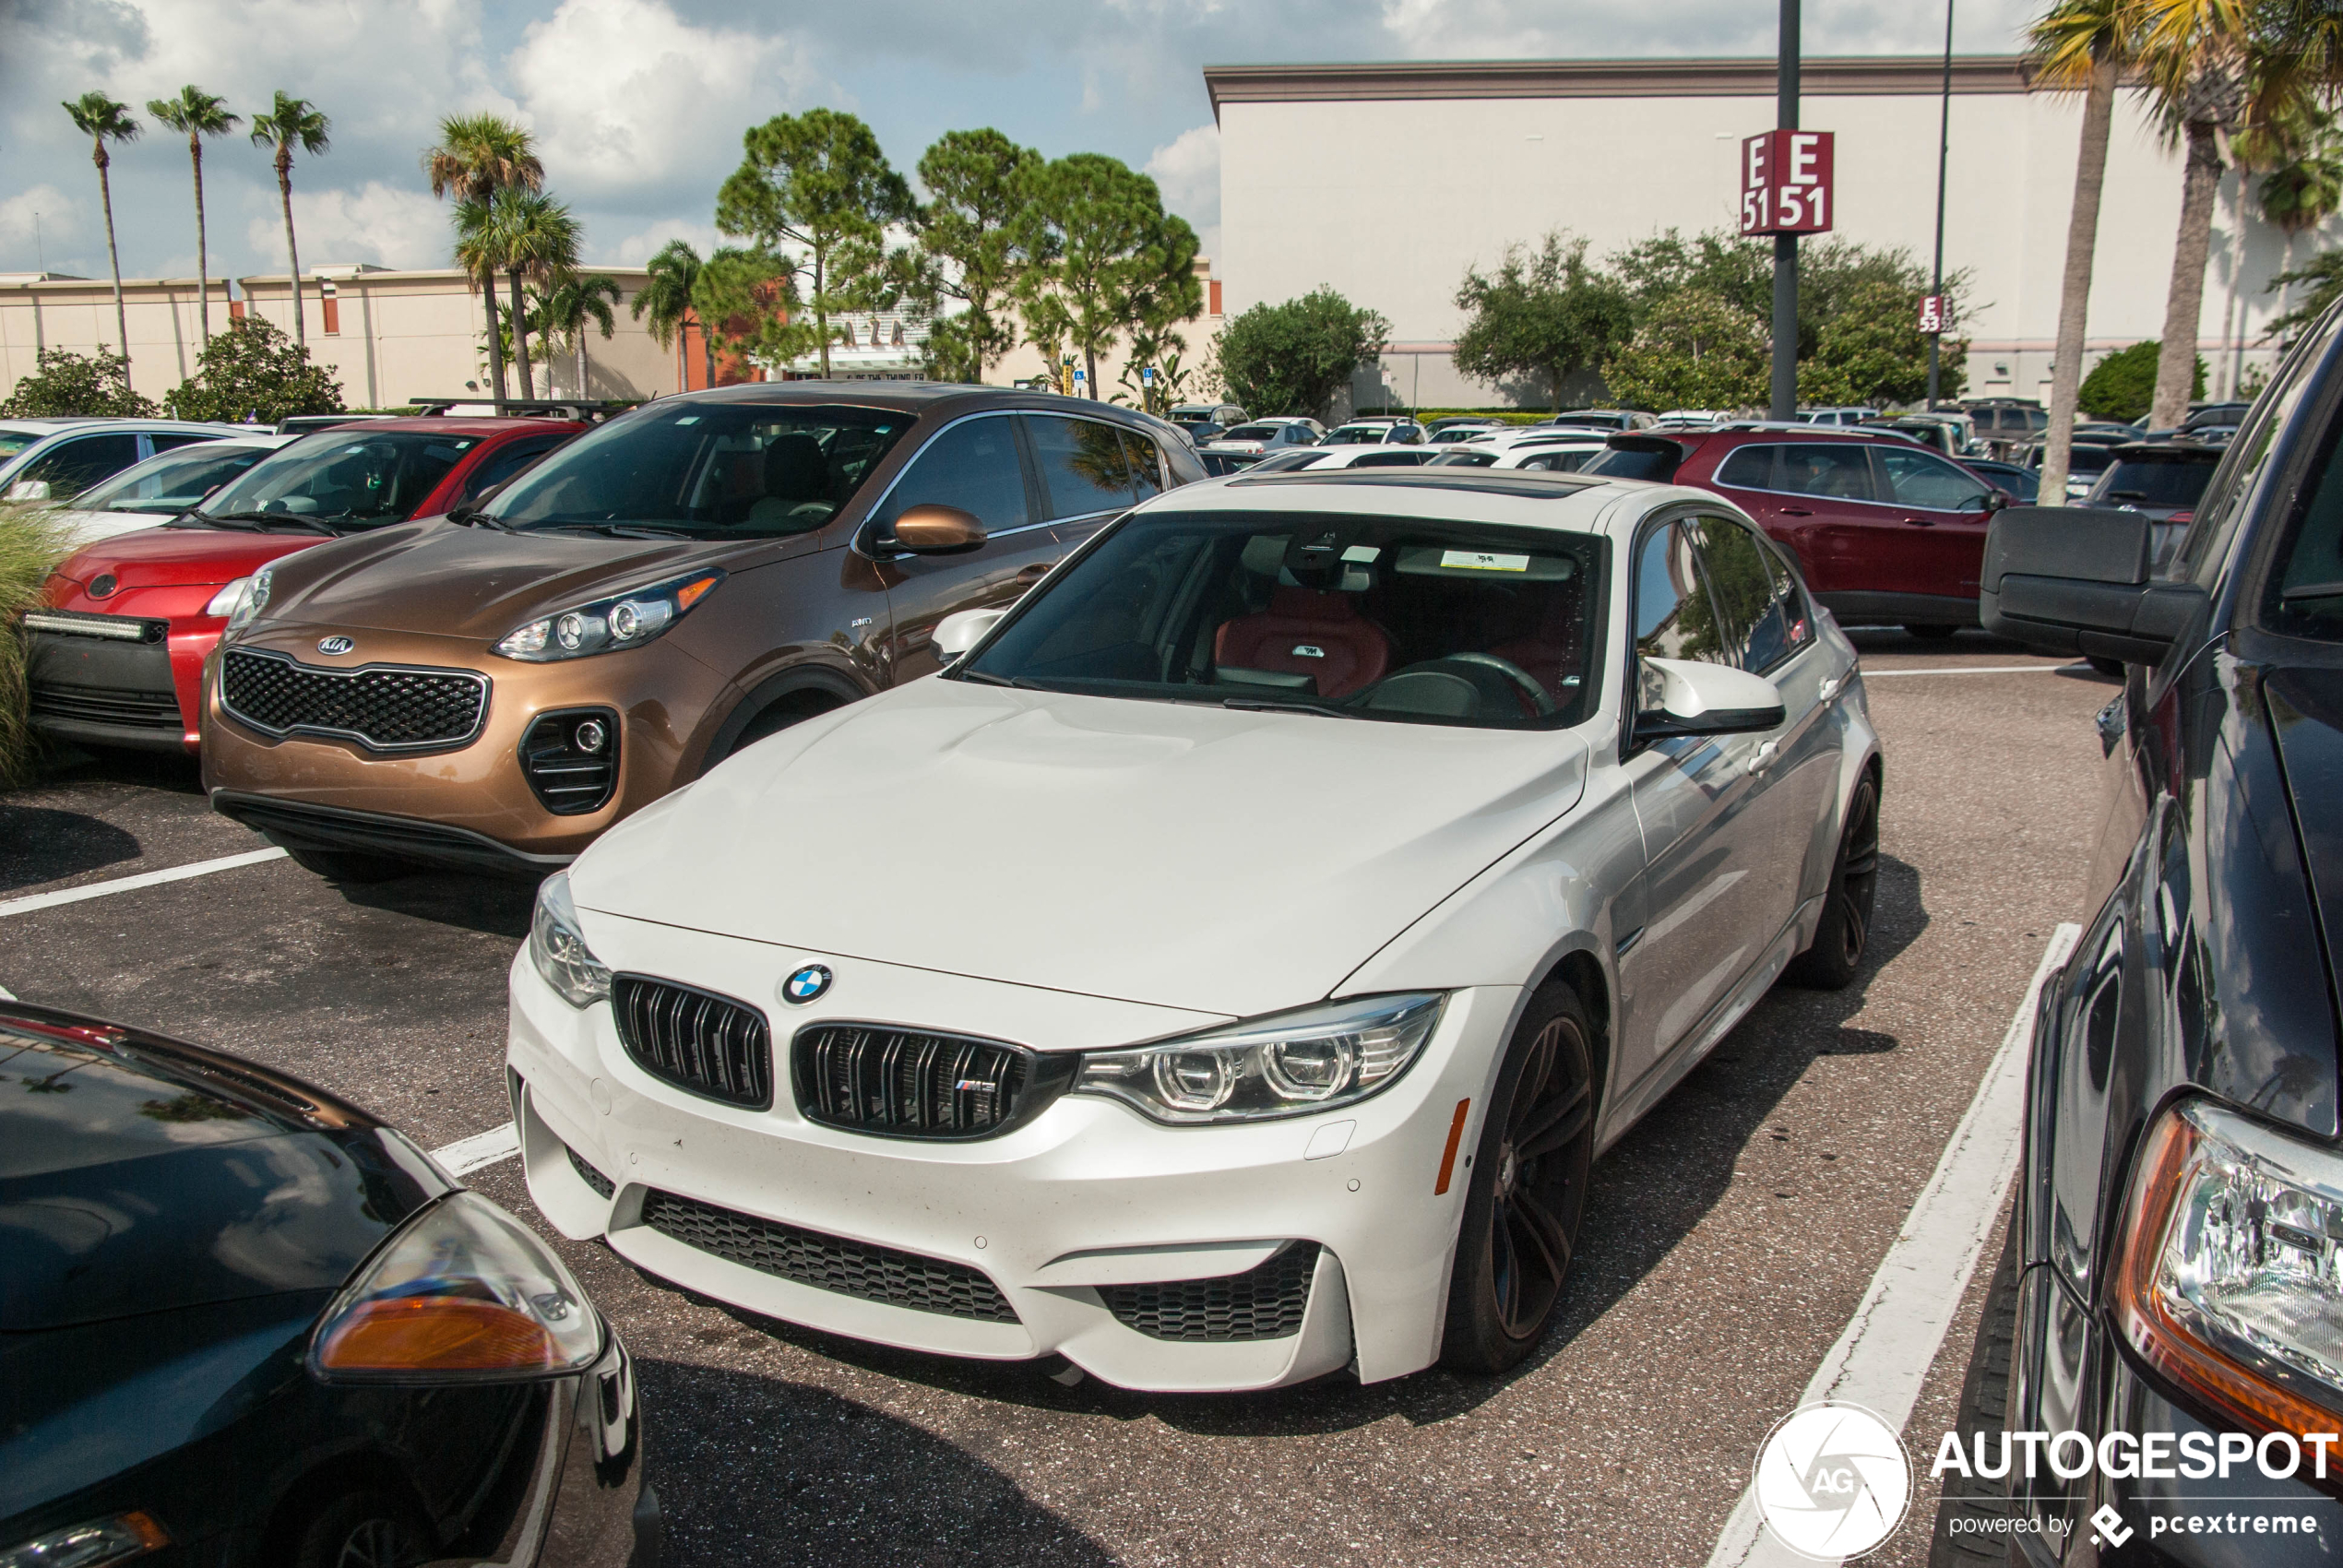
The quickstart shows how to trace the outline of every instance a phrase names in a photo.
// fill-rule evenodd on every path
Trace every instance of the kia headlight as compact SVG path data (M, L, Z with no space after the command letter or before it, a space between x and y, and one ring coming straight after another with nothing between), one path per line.
M711 569L592 601L525 624L495 643L494 652L519 661L547 662L636 647L656 639L701 601L726 576Z
M1212 1032L1148 1046L1085 1055L1072 1091L1116 1098L1160 1122L1186 1124L1252 1121L1314 1112L1355 1103L1388 1086L1412 1063L1436 1025L1445 997L1439 993L1409 993L1362 998L1240 1024Z
M502 1381L573 1372L594 1364L603 1349L603 1324L580 1287L558 1257L527 1227L475 1193L457 1192L433 1206L379 1251L337 1296L313 1335L309 1358L312 1371L323 1378L410 1382Z
M207 613L224 613L228 616L227 634L237 633L253 624L269 602L273 580L273 564L263 567L251 577L232 582L213 598L207 609ZM232 601L220 608L232 594L237 595Z
M2165 1376L2244 1426L2295 1433L2335 1432L2343 1406L2343 1155L2205 1101L2168 1109L2147 1135L2133 1184L2116 1281L2118 1318L2135 1348Z
M597 959L587 944L570 892L567 872L553 873L541 885L532 916L529 950L531 962L543 980L574 1007L583 1008L610 997L612 971Z

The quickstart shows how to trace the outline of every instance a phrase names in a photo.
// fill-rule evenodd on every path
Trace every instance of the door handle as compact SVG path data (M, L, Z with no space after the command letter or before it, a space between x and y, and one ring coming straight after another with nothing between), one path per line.
M1780 507L1777 509L1778 515L1788 517L1810 517L1814 514L1809 509L1790 507Z
M1014 581L1020 590L1032 587L1053 568L1056 562L1031 563L1017 572Z
M1929 517L1917 516L1907 516L1901 519L1904 523L1923 527L1934 527L1934 520Z
M1764 773L1778 759L1779 741L1768 740L1759 746L1748 767L1749 774L1754 776Z
M1826 703L1832 702L1844 687L1846 681L1845 676L1833 676L1825 680L1820 685L1817 695L1818 702Z

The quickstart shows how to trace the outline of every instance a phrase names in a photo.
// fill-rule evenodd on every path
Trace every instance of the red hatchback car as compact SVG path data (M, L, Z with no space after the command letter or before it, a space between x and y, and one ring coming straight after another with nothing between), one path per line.
M2009 497L1955 460L1898 439L1745 426L1711 431L1626 434L1611 437L1611 449L1583 471L1664 481L1716 491L1739 505L1795 555L1814 595L1843 625L1900 624L1918 636L1943 637L1979 624L1978 595L1984 542L1992 517Z
M317 433L275 452L169 524L100 540L67 558L50 579L43 607L28 613L30 721L35 729L63 740L99 747L197 752L201 669L254 574L275 558L351 533L460 509L589 426L577 422L530 418L416 417L369 421Z

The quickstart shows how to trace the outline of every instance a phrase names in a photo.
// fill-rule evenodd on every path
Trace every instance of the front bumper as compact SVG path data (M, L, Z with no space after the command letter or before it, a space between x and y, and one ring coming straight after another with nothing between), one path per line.
M657 1495L643 1480L643 1432L632 1360L614 1333L601 1360L589 1371L553 1384L542 1434L535 1443L517 1445L531 1466L526 1493L491 1542L495 1519L476 1521L459 1556L436 1560L434 1568L456 1568L457 1564L538 1563L541 1568L655 1568L664 1526Z
M71 619L137 637L27 629L29 721L35 730L61 740L89 745L184 754L196 750L199 733L191 717L196 712L200 668L219 636L221 624L215 619L190 626L176 619L79 612Z
M1111 1384L1150 1390L1235 1390L1290 1384L1351 1364L1365 1382L1428 1367L1438 1355L1453 1243L1469 1180L1461 1161L1446 1193L1434 1191L1459 1100L1480 1109L1522 993L1492 986L1456 992L1416 1063L1380 1095L1320 1115L1220 1127L1165 1127L1104 1098L1068 1094L1009 1134L960 1144L870 1136L812 1123L798 1112L787 1069L789 1036L823 1019L857 1018L1020 1041L1041 1051L1112 1048L1207 1027L1219 1018L769 946L587 911L588 936L603 962L751 1002L771 1020L777 1090L771 1111L747 1111L693 1096L647 1074L624 1051L608 1004L574 1010L544 985L523 952L512 969L508 1057L527 1178L538 1206L565 1235L606 1238L615 1252L684 1287L780 1319L908 1348L1005 1360L1057 1353ZM913 1308L742 1264L646 1221L671 1198L875 1250L982 1277L1014 1319ZM1115 1288L1226 1280L1271 1265L1289 1242L1317 1246L1299 1325L1270 1338L1160 1338ZM776 1002L783 977L818 958L842 976L823 999L801 1008Z

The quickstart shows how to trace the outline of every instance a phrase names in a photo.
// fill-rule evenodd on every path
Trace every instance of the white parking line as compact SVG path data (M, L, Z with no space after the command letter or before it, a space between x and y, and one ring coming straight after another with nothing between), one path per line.
M2055 666L1948 667L1883 670L1864 670L1861 674L1866 682L1880 678L1928 675L1979 675L1982 674L2090 672L2094 668L2086 662Z
M191 878L284 858L287 852L281 848L271 848L65 889L0 902L0 918L29 913L46 909Z
M20 999L4 986L0 986L0 1001L16 1001Z
M1902 1430L2003 1207L2021 1154L2025 1092L2035 1010L2043 986L2073 949L2082 931L2075 923L2057 926L2021 1003L1978 1089L1847 1328L1806 1385L1800 1405L1827 1398L1863 1406ZM1708 1568L1787 1568L1814 1561L1790 1554L1762 1528L1752 1493L1745 1489L1708 1562Z
M450 1175L460 1176L496 1164L519 1155L519 1145L516 1124L509 1121L494 1129L462 1139L431 1151L432 1156Z

